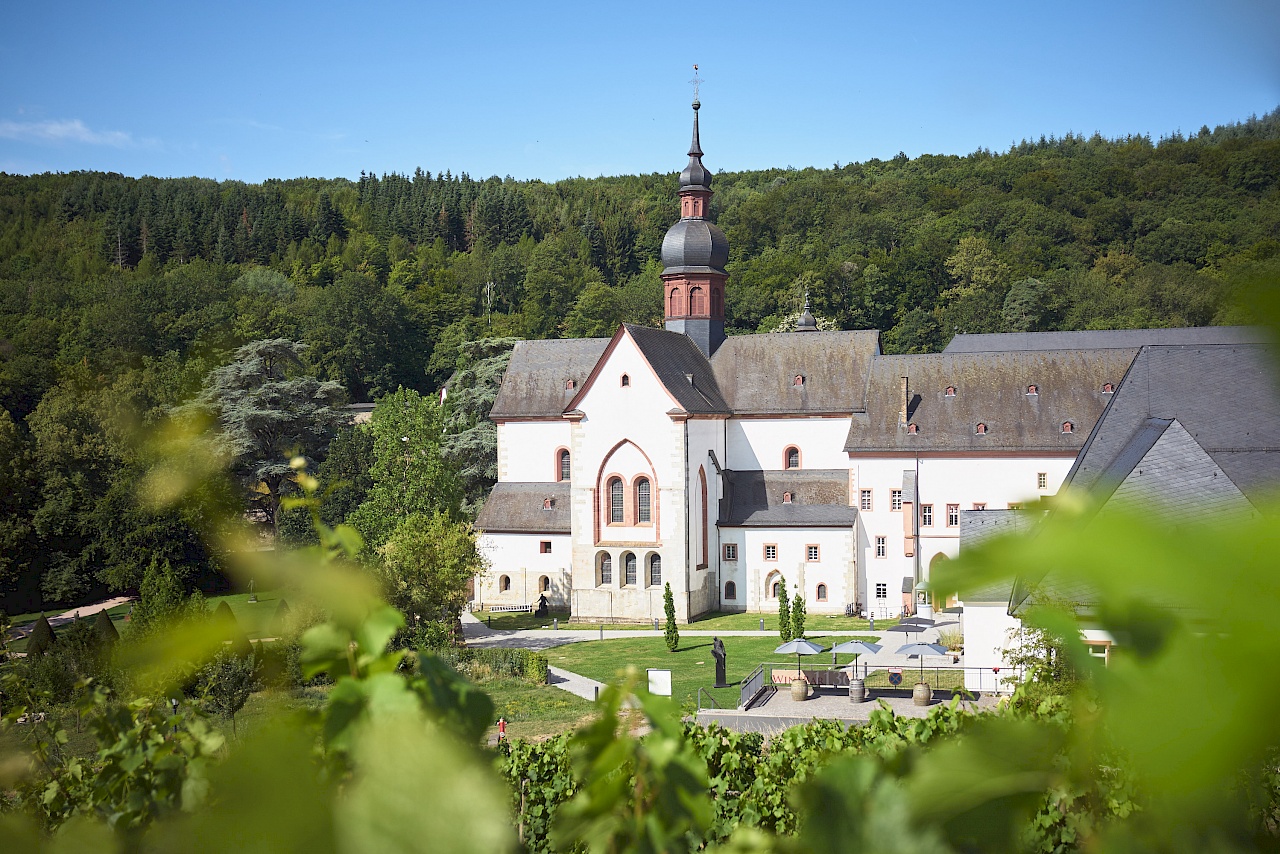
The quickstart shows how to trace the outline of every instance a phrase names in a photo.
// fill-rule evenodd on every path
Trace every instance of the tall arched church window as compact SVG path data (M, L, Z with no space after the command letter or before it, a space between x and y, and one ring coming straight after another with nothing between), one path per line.
M634 586L637 582L637 560L635 554L628 552L624 558L624 564L625 570L624 583L629 586Z
M560 450L558 458L559 481L566 482L570 480L571 472L571 459L569 450Z
M639 523L647 523L651 522L651 486L650 481L646 478L642 478L637 481L636 488L636 521Z
M662 572L660 555L654 554L650 557L649 564L649 582L650 586L658 586L662 584Z
M624 487L621 478L612 478L609 483L609 515L610 523L618 524L624 522Z

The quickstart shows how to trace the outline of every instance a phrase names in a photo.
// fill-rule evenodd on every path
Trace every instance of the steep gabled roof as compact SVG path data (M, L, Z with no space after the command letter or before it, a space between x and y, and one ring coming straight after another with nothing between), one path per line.
M607 346L609 339L550 339L521 341L516 344L489 417L494 420L509 418L559 418L567 404L589 375ZM566 381L574 381L574 389L566 389Z
M870 366L879 349L879 334L876 330L824 332L820 331L732 336L722 343L710 361L723 396L735 413L747 415L826 413L848 413L860 408ZM802 386L793 384L797 375L804 378Z
M1089 491L1115 489L1114 476L1141 449L1143 436L1161 422L1176 420L1250 500L1260 492L1280 486L1280 397L1276 377L1277 348L1267 345L1245 344L1208 346L1144 346L1115 392L1113 401L1093 429L1065 481L1064 488Z
M721 501L720 526L727 527L852 527L857 511L848 502L848 471L832 470L749 471L725 471L725 497ZM792 504L784 503L784 492L792 495Z
M475 527L487 533L531 533L566 534L571 533L570 486L567 482L555 483L498 482L494 485L477 518ZM552 507L545 510L545 501L552 498Z
M845 447L846 452L912 452L916 451L1076 453L1112 395L1103 393L1104 382L1118 383L1136 352L1132 350L1105 349L1089 351L1051 351L932 354L876 357L872 366L865 411L854 413ZM908 379L907 423L901 423L903 376ZM1063 422L1071 422L1074 432L1062 433ZM948 386L954 386L957 394L949 397L944 393ZM986 425L986 434L975 432L979 423ZM916 425L917 433L908 433L907 424ZM1035 385L1037 394L1027 394L1030 385Z
M994 537L1030 531L1034 520L1024 512L1016 510L964 510L960 512L959 539L959 549L961 554ZM992 582L959 592L961 600L967 604L990 603L1007 604L1015 584L1013 579Z
M624 328L669 393L678 401L681 408L691 414L730 414L730 407L722 395L710 364L696 344L684 334L624 323Z
M1155 329L1098 330L976 334L959 334L953 337L943 353L962 353L1088 349L1136 349L1142 346L1161 345L1268 343L1273 337L1261 328L1237 326L1233 327L1202 327Z

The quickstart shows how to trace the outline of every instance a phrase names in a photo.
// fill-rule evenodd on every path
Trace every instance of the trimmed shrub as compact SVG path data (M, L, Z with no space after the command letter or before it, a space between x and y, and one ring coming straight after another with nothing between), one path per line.
M93 630L98 642L105 650L120 640L120 635L107 611L103 610L96 614L93 624Z
M53 648L57 640L56 635L46 617L42 614L35 624L32 632L28 639L26 650L29 657L38 658Z
M272 619L271 626L272 631L278 636L283 636L289 632L291 619L291 613L287 600L281 599L279 603Z
M549 676L549 660L546 655L528 650L509 648L456 648L439 650L436 654L456 669L463 672L483 669L488 671L488 675L523 679L534 684L545 684Z

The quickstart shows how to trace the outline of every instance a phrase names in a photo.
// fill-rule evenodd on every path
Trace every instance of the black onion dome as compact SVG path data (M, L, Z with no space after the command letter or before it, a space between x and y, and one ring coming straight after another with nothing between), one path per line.
M692 105L695 112L692 143L688 154L690 158L689 162L679 176L680 190L693 189L711 190L712 176L710 171L705 168L701 161L702 151L700 147L698 118L699 102L695 100Z
M661 249L661 259L664 266L664 273L695 272L715 272L724 274L729 255L728 241L724 234L717 226L702 218L687 218L677 222L666 232Z

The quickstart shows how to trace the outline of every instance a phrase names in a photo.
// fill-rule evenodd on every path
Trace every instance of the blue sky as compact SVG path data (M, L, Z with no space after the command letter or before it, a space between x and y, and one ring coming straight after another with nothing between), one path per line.
M1162 134L1239 120L1280 107L1280 4L1272 0L1020 2L668 3L330 3L14 2L0 12L0 171L19 173L92 169L164 176L195 175L257 182L269 177L340 176L422 169L546 179L677 170L688 143L691 63L701 65L703 146L711 169L823 166L907 153L967 153L982 146L1001 151L1022 137L1081 132Z

